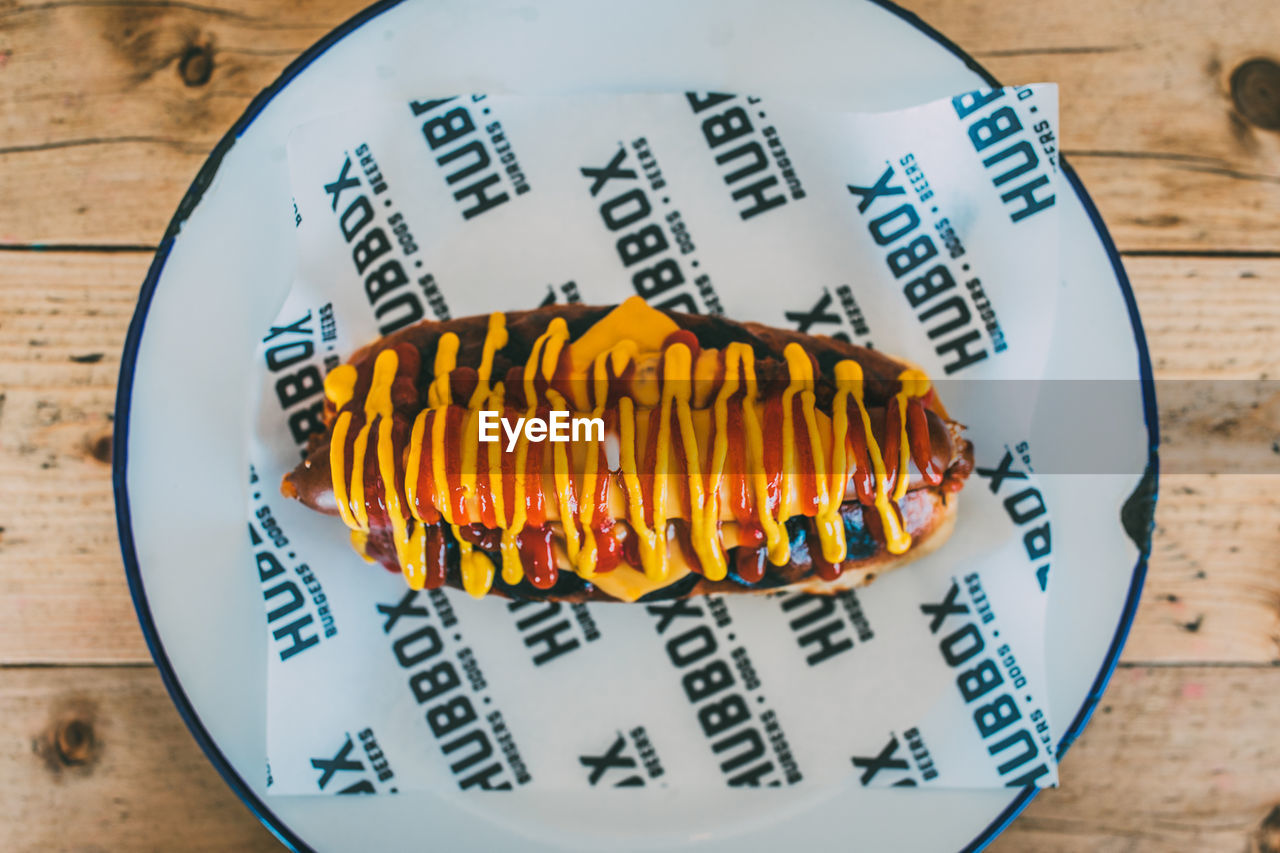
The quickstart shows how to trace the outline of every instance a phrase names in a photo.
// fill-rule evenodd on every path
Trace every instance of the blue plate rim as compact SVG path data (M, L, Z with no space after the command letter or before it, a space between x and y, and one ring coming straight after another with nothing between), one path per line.
M214 178L224 156L269 102L306 68L346 35L405 0L379 0L346 20L293 60L273 83L257 95L239 119L218 142L196 176L171 219L143 283L123 349L114 412L112 479L120 546L131 596L146 643L171 699L199 746L230 788L283 845L300 853L312 850L246 783L215 743L186 694L167 655L150 612L134 543L127 485L128 428L133 381L139 346L150 304L174 241ZM1136 506L1137 518L1127 527L1139 550L1124 608L1103 663L1080 709L1060 738L1057 753L1062 757L1089 720L1113 674L1135 615L1146 573L1151 544L1150 535L1158 492L1158 424L1152 367L1136 299L1114 243L1096 207L1074 170L1062 157L1063 174L1081 202L1107 254L1123 294L1138 352L1144 419L1148 432L1148 462L1144 475L1125 507ZM888 0L866 0L903 20L949 51L992 87L1001 85L993 75L964 50L913 13ZM1027 786L959 853L980 852L1024 810L1040 789Z

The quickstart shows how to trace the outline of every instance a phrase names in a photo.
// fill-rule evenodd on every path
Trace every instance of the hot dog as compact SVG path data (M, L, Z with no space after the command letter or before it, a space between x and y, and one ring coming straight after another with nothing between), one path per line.
M710 593L798 589L826 593L858 585L939 546L954 525L957 494L972 468L972 448L922 372L901 361L839 340L718 318L661 311L633 298L616 307L560 306L417 324L364 347L326 377L325 432L313 436L307 457L282 483L283 494L346 522L354 545L366 558L403 573L411 588L459 586L471 593L565 600L650 600ZM565 442L536 442L537 430L513 438L509 427L523 417L555 422L556 411L599 424L596 434ZM507 419L498 441L482 441L484 423Z

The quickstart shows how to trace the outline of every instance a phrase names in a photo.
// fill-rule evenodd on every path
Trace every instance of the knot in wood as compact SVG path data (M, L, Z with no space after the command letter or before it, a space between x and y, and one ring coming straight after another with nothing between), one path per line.
M105 464L110 464L112 460L112 450L113 438L111 432L98 437L90 443L90 455L97 460Z
M66 766L80 766L91 762L95 752L95 737L92 723L86 720L74 717L60 722L55 733L54 743L59 760Z
M210 80L214 66L212 46L206 46L192 45L184 53L179 62L178 69L184 84L190 87L196 87L204 85Z
M1276 805L1265 817L1253 833L1250 846L1250 853L1280 853L1280 805Z
M1271 130L1280 129L1280 64L1270 59L1258 58L1243 62L1231 75L1230 85L1231 95L1236 108L1244 119L1256 127Z

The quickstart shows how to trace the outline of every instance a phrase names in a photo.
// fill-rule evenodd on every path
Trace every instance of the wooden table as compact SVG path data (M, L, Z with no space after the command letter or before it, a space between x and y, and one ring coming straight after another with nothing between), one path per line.
M152 252L184 191L215 141L288 61L360 7L362 0L157 2L0 0L0 796L0 850L271 850L277 845L207 764L165 694L135 620L119 557L109 480L111 417L121 344ZM1064 149L1092 192L1124 256L1140 305L1158 378L1276 379L1280 371L1280 68L1280 13L1273 0L962 0L916 0L916 10L1007 82L1059 81ZM1062 788L1040 795L992 850L1280 851L1280 440L1280 397L1264 387L1248 405L1206 407L1192 399L1162 400L1164 472L1147 587L1124 657L1092 723L1063 763ZM1203 474L1206 447L1222 458L1257 461Z

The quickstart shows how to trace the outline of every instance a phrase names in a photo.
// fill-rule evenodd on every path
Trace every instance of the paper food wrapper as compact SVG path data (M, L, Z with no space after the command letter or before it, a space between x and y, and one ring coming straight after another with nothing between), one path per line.
M297 280L257 352L258 402L252 427L249 531L268 624L267 779L273 794L325 794L457 789L664 787L825 785L856 779L862 786L985 787L1056 784L1057 775L1043 649L1052 516L1029 470L1032 399L1025 407L984 405L984 382L946 380L1036 379L1042 372L1059 283L1055 87L1041 85L972 93L889 114L838 114L784 101L716 94L424 99L342 114L295 130L287 153L295 196ZM863 589L828 597L794 594L720 596L654 604L564 604L470 598L459 590L410 592L400 576L361 562L342 524L281 497L278 485L321 420L323 374L359 347L413 322L566 302L613 304L637 293L659 306L838 336L912 360L936 378L951 415L968 426L979 469L961 495L956 533L938 552Z

